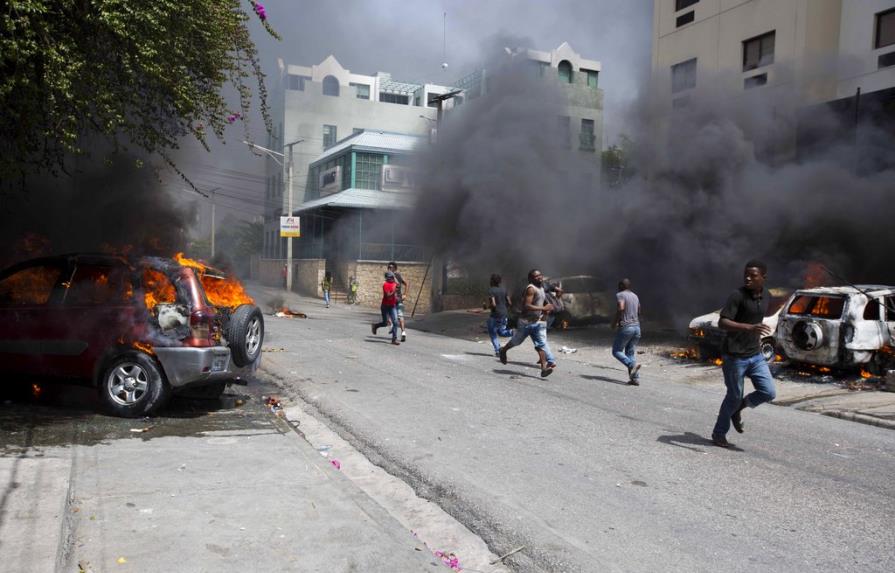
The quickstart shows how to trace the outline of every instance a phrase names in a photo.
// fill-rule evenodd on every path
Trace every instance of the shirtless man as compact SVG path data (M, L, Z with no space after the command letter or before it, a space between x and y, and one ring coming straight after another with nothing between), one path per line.
M546 294L543 287L543 276L539 270L533 268L528 275L529 284L526 289L523 298L523 311L519 318L513 337L498 353L501 363L506 365L508 350L522 343L526 337L530 337L538 354L542 377L550 376L556 366L556 362L547 342L546 334L547 328L546 318L553 309L553 305L546 303Z

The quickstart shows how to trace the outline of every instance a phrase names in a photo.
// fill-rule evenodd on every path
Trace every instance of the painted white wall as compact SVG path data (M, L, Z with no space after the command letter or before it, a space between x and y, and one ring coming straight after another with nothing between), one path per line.
M859 86L864 93L895 87L895 65L878 70L878 56L895 51L895 44L881 49L874 49L876 14L895 7L895 0L861 0L842 2L839 42L840 61L837 93L837 97L846 97L854 95Z

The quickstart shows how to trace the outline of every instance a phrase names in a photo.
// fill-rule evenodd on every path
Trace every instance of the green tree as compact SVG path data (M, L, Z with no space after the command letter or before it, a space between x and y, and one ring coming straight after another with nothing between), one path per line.
M98 135L117 150L129 148L159 155L172 165L167 152L178 147L178 139L191 134L207 148L207 133L212 132L220 139L227 124L247 119L255 84L261 104L261 113L269 132L271 125L263 74L248 27L250 18L257 17L268 32L276 37L262 5L255 0L7 0L0 4L0 179L21 178L27 174L65 171L67 159L85 154ZM239 109L230 109L221 90L226 84L234 87L239 96Z
M603 177L603 180L611 187L618 187L622 185L637 173L633 164L634 144L632 140L625 134L621 134L618 139L618 143L611 145L601 153Z

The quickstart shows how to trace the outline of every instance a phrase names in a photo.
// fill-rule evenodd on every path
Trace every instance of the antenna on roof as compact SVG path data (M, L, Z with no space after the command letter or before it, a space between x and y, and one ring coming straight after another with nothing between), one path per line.
M443 61L441 65L442 69L445 70L448 68L448 64L446 60L446 10L443 14Z

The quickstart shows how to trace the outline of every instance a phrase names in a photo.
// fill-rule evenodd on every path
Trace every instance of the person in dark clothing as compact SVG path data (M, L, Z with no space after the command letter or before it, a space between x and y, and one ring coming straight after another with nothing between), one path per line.
M747 407L754 408L763 403L772 401L776 396L775 386L768 366L761 352L760 343L762 338L771 334L770 327L762 323L768 308L769 294L764 287L767 273L767 266L759 260L750 260L744 267L744 285L731 294L720 313L719 327L728 332L722 349L723 371L726 390L712 434L712 441L715 445L726 448L732 445L725 437L732 423L737 432L742 433L745 426L742 420L742 412ZM755 389L751 394L744 396L744 377L749 377Z
M383 297L380 308L381 312L381 322L372 324L372 332L375 336L379 328L388 326L391 321L391 327L390 332L392 337L391 344L396 345L400 344L397 340L398 321L397 314L398 295L397 294L397 284L394 272L386 272L383 287Z
M505 288L501 286L502 278L500 274L492 274L490 279L489 298L489 307L491 311L487 324L488 331L490 339L494 348L495 356L499 356L500 344L497 336L508 337L513 336L513 332L507 328L508 316L508 307L513 304Z

